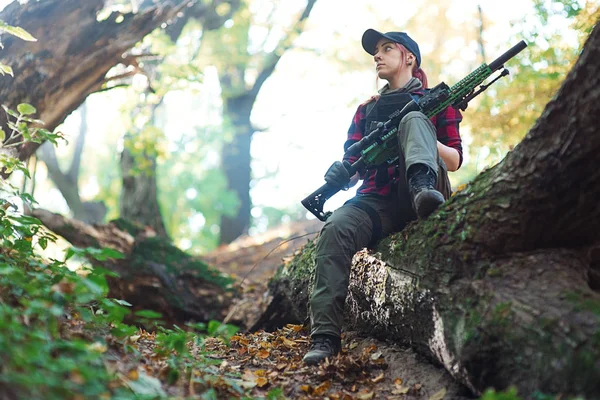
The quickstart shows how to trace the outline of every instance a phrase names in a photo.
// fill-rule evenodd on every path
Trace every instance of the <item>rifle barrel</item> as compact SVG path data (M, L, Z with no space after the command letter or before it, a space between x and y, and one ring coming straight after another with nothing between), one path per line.
M497 58L489 64L490 71L495 71L503 66L505 62L513 57L525 48L527 47L526 41L522 40L514 46L499 57Z

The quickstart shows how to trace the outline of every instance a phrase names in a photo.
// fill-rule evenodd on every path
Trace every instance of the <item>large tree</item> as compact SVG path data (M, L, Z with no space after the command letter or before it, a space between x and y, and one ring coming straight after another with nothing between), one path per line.
M130 118L133 122L125 137L125 145L120 158L120 165L123 178L120 202L120 217L150 226L161 236L169 238L158 198L159 186L157 180L157 170L158 152L157 137L165 135L162 129L156 122L156 113L162 108L164 98L171 89L163 84L166 74L160 72L160 67L170 63L171 69L188 65L190 59L184 59L175 51L176 45L169 47L175 54L169 54L143 61L139 64L148 80L148 88L139 103L133 108ZM195 20L202 31L200 37L204 37L207 31L217 29L235 13L240 6L240 0L215 0L207 2L194 2L176 22L164 30L172 44L176 44L189 20ZM142 52L154 54L153 41L151 40L140 46ZM166 76L177 82L187 78L184 72L178 71L178 77ZM198 48L200 39L196 39L192 46Z
M125 53L146 35L161 24L170 20L185 8L189 0L165 1L134 13L111 12L101 21L98 14L104 7L104 0L44 0L22 4L18 2L10 3L0 14L0 19L10 25L22 27L39 40L32 42L23 42L10 36L3 39L2 61L13 68L14 76L0 75L0 97L4 105L14 109L19 103L28 102L38 109L40 119L45 122L45 128L52 131L73 111L80 106L88 95L102 89L123 76L107 76L108 71L118 64L128 65L135 64L136 56ZM28 159L39 147L38 143L30 142L18 148L16 156L22 160ZM6 128L6 116L2 114L0 118L0 127Z
M498 165L482 173L465 189L456 194L431 216L382 241L373 253L361 252L354 259L346 312L347 327L411 346L442 365L458 380L478 395L489 386L500 390L514 384L520 393L530 398L537 392L594 398L600 393L600 288L600 174L597 167L597 155L600 151L600 74L600 28L596 25L569 75L522 142ZM294 260L282 267L270 286L273 303L254 328L278 326L286 322L305 320L313 266L314 246L309 244Z
M256 130L251 121L251 114L258 95L265 82L273 73L284 53L291 48L295 39L302 33L305 24L317 0L307 0L303 10L299 12L296 20L291 25L278 28L284 30L284 34L280 35L272 51L252 51L250 43L250 30L256 22L248 6L244 6L234 15L232 27L221 29L212 33L211 44L207 49L218 69L222 95L224 119L230 124L232 133L231 142L223 146L221 160L222 168L226 175L229 189L237 194L240 206L235 216L222 216L220 227L220 243L229 243L241 235L247 232L251 224L251 212L250 183L252 178L250 149L253 135ZM278 29L272 29L265 37L265 42L278 34ZM267 26L275 26L274 21L267 21ZM276 12L269 14L275 19Z
M22 27L40 40L26 43L10 37L4 38L3 61L13 68L14 76L0 76L2 104L14 109L18 103L28 102L36 106L47 130L52 131L92 93L115 86L133 74L147 72L140 69L139 55L127 52L149 33L166 22L165 32L175 41L190 18L202 21L203 28L217 29L239 5L239 0L216 0L208 2L196 2L187 0L156 2L144 1L127 10L109 12L112 2L99 0L88 1L74 0L62 1L44 0L25 4L11 3L0 15L0 19L10 25ZM39 157L47 164L50 177L65 198L75 217L88 222L98 222L97 203L82 203L78 189L78 182L81 158L85 136L85 120L77 138L73 160L68 171L62 171L52 148L45 145ZM126 149L124 153L124 212L127 217L138 217L161 234L166 235L156 199L156 184L153 169L149 179L146 174L140 179L131 178L131 156ZM38 148L38 143L29 143L11 154L25 161ZM132 203L137 210L141 197L147 205L145 214L139 215L129 211ZM229 4L230 13L217 13L217 8ZM117 64L123 73L106 74ZM0 128L6 124L6 117L0 114Z

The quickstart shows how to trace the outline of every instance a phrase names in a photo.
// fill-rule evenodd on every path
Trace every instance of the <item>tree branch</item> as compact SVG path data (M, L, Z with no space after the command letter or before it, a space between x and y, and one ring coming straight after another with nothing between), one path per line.
M293 41L301 34L305 22L309 16L317 0L307 0L307 3L303 11L294 25L284 36L278 43L274 50L267 55L266 61L262 69L258 74L257 78L249 93L255 99L266 80L271 76L283 54L292 47Z

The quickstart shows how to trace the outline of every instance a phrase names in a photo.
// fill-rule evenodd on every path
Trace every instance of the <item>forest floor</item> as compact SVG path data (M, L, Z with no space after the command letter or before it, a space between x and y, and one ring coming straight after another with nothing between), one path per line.
M288 398L373 399L468 399L468 393L462 386L455 382L446 370L421 357L411 349L360 335L355 332L344 332L341 354L333 359L318 366L307 366L301 361L309 346L308 326L288 325L274 332L240 332L231 338L228 344L219 339L206 340L205 344L220 371L225 374L235 372L242 373L244 385L252 396L267 397L278 394ZM245 297L235 304L230 315L231 319L244 318L249 327L268 303L264 297L267 283L281 264L317 234L322 224L315 220L293 224L285 228L276 229L260 236L241 238L229 246L221 248L208 255L205 260L220 270L237 275L243 282Z
M125 389L134 392L136 398L151 399L163 398L176 399L224 399L235 398L364 400L369 399L405 399L454 400L471 398L466 389L454 381L446 370L424 358L411 349L351 332L343 333L341 354L316 366L307 366L301 361L310 344L307 326L290 324L271 332L242 330L226 335L215 333L202 336L188 330L140 330L124 338L115 338L106 329L104 343L98 351L104 354L109 370L115 374L109 389ZM243 320L243 326L250 326L257 320L268 304L267 283L279 267L312 238L316 236L321 226L320 221L305 221L255 237L242 238L203 257L206 262L222 271L236 276L244 295L233 305L228 317L217 326L226 328ZM68 327L66 335L71 337L86 336L84 322L75 317L65 322ZM81 376L71 374L70 380L83 380Z
M306 329L299 325L289 325L274 332L239 333L230 338L228 343L220 338L206 338L201 346L192 348L192 353L196 358L202 356L211 361L213 365L192 370L188 376L181 376L173 383L169 384L167 359L159 357L155 353L156 335L144 332L136 335L135 344L141 356L127 363L127 357L115 354L115 364L129 386L140 395L162 394L172 398L207 398L332 399L352 400L377 399L469 399L464 389L454 381L445 370L434 365L408 349L349 332L344 334L342 354L317 366L307 366L301 361L310 344ZM214 396L202 396L210 388Z

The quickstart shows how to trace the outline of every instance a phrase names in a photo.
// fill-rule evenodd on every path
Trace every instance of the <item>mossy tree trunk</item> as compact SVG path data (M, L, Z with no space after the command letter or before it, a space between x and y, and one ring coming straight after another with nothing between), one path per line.
M109 290L108 297L124 300L132 304L132 310L151 310L161 313L165 322L182 326L188 321L203 322L214 320L223 320L228 311L235 293L233 286L234 279L218 271L197 258L183 252L150 230L123 220L117 220L105 225L91 225L37 208L31 215L41 220L44 225L77 247L108 248L116 250L125 256L121 259L109 259L103 262L93 260L91 265L103 267L119 275L108 278Z
M597 26L590 36L579 59L555 96L526 137L500 164L478 176L466 189L456 194L428 219L414 224L379 243L375 252L360 252L355 256L346 308L347 329L355 329L411 346L440 363L457 379L477 394L490 387L502 389L515 384L520 394L530 398L536 392L596 398L600 391L600 171L597 166L600 142L600 30ZM272 298L287 305L285 310L273 305L254 328L292 321L304 321L312 276L314 246L307 246L302 254L283 267L270 284Z

